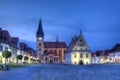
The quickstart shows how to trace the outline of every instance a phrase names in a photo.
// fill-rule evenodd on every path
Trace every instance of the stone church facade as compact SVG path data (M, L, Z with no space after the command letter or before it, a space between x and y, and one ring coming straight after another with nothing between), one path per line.
M50 41L46 42L44 40L44 32L42 28L42 24L40 19L38 29L36 33L36 37L37 51L37 56L40 60L41 63L64 63L64 55L67 49L67 46L65 42L59 42L58 39L54 42L48 42Z

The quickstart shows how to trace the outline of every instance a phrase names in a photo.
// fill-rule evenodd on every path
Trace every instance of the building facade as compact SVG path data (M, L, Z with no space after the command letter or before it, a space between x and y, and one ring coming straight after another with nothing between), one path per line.
M0 27L0 63L5 63L5 59L2 55L2 52L5 51L10 51L11 53L11 57L7 59L6 58L6 63L17 63L17 55L22 55L23 57L22 61L21 62L21 63L25 62L24 58L26 55L28 58L27 62L26 60L27 63L31 63L30 59L31 61L33 57L34 58L36 59L34 55L34 53L35 53L33 49L28 47L27 44L26 45L23 41L22 44L20 41L19 43L19 38L17 37L11 37L11 36L7 30L2 30Z
M108 56L109 58L109 62L114 63L120 63L120 44L116 44L111 50L111 51Z
M69 46L66 54L65 55L65 64L71 64L78 65L82 63L85 64L90 64L91 62L91 53L90 49L87 44L82 34L82 32L79 33L81 34L77 37L72 38L72 40Z
M64 61L64 54L67 49L66 43L64 42L59 42L58 39L54 42L45 42L44 39L44 32L43 32L41 20L40 19L38 29L36 34L36 38L37 52L37 56L39 59L41 63L63 63Z

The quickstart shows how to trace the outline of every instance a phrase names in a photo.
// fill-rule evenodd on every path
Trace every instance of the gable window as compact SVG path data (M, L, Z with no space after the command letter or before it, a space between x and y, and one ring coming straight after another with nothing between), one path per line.
M80 57L81 58L83 58L83 54L81 52Z
M81 40L80 38L80 42L83 42L82 38Z

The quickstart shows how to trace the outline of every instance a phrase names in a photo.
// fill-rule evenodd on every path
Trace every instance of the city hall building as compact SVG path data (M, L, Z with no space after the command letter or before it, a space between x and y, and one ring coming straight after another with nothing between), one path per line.
M65 42L59 42L58 39L54 42L51 42L47 41L49 42L44 41L44 32L42 28L42 24L40 19L38 29L36 33L36 37L37 51L37 56L40 60L41 63L64 63L64 55L67 49L67 46Z
M87 44L82 34L82 32L79 33L81 34L77 37L72 38L72 40L69 46L68 45L68 49L65 55L65 64L72 64L76 65L83 64L90 64L91 62L91 53L90 49Z

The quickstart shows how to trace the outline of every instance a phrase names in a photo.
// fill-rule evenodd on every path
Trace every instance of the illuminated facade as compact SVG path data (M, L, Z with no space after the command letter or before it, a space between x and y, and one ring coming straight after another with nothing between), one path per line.
M37 47L37 56L39 59L41 63L63 63L64 61L64 54L67 49L66 43L64 42L59 42L57 37L57 40L54 42L45 42L44 39L44 33L42 27L41 20L40 20L38 28L36 35L36 39L37 43L36 41Z
M23 41L22 44L20 41L19 43L19 38L17 37L11 37L11 36L7 30L2 30L0 27L0 63L5 63L5 58L2 57L2 52L6 50L6 51L10 51L11 53L11 57L7 59L6 58L6 63L17 63L17 59L16 56L18 55L22 55L23 57L22 61L19 63L25 62L24 60L24 56L27 56L29 58L26 62L27 63L32 63L32 59L35 58L34 54L34 50L33 49L28 47L27 44L26 45Z
M90 49L87 44L83 37L82 33L79 33L81 34L77 37L74 37L71 42L68 48L68 50L66 54L65 55L65 63L68 64L74 64L78 65L82 63L81 62L84 64L90 64L91 62L91 53Z
M116 44L112 49L108 56L109 56L109 60L111 60L108 62L115 63L120 63L120 44Z

